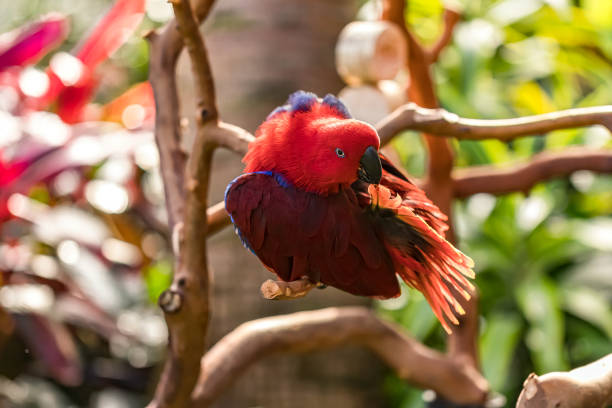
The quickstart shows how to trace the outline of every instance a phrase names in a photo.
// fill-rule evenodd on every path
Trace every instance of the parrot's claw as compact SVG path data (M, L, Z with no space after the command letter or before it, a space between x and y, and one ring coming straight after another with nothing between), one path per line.
M284 300L300 298L304 296L312 289L318 285L313 283L307 278L303 278L298 280L290 282L267 280L261 286L260 290L264 298L272 300Z

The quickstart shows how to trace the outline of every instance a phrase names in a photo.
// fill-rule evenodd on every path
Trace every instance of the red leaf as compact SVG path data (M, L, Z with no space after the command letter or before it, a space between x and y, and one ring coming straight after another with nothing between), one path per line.
M125 42L138 26L143 18L145 7L145 0L118 0L105 16L99 21L83 44L80 46L76 56L91 70L113 53Z
M0 71L12 66L21 66L30 65L35 63L52 49L59 45L65 38L68 32L69 28L67 19L62 15L57 13L53 13L45 16L40 20L25 27L21 27L14 31L4 34L0 40ZM2 44L4 38L12 38L12 40Z
M148 81L134 85L125 92L107 104L103 106L102 111L101 120L120 123L129 128L132 128L126 123L124 123L124 113L127 108L133 105L140 106L143 110L143 123L149 123L154 120L155 110L155 104L152 87Z
M82 120L83 111L94 92L97 85L94 75L95 68L119 48L133 33L140 23L144 15L145 5L145 0L118 0L105 16L97 24L83 43L77 47L76 57L83 63L83 71L81 79L75 84L71 86L65 86L56 74L50 69L46 70L50 80L49 92L41 98L39 109L56 100L58 114L66 123L75 123Z

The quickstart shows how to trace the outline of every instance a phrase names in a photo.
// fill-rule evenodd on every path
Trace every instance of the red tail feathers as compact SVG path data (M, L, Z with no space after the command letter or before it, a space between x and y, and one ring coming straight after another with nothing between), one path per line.
M466 278L474 278L473 261L467 256L459 251L426 222L421 216L416 214L415 208L385 186L380 186L369 185L369 193L372 198L372 205L384 209L393 211L398 219L412 228L424 240L412 243L409 248L402 248L385 242L386 247L392 258L397 272L407 284L422 292L431 306L435 314L447 332L451 333L449 322L455 324L459 323L454 313L461 315L465 313L459 302L452 292L451 287L468 301L474 286Z

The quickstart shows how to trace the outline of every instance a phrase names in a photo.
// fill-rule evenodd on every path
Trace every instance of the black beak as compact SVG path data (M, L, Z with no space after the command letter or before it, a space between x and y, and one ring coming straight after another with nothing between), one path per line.
M370 184L379 184L380 180L382 176L382 168L379 156L377 150L373 146L369 146L363 155L360 160L360 166L357 174L359 179L364 181Z

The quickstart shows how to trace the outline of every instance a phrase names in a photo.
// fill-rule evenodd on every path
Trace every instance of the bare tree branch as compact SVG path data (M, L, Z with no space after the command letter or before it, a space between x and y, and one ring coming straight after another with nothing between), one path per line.
M207 233L209 237L232 223L225 209L225 203L222 201L218 203L211 206L207 209L207 220L208 226Z
M170 0L173 6L178 24L179 30L182 34L183 40L191 58L192 72L195 80L199 120L202 123L211 120L216 120L218 116L215 94L215 88L203 36L200 34L198 26L199 24L194 15L189 1L185 0ZM206 9L210 9L215 0L205 0L198 3L206 4Z
M150 56L149 79L154 91L156 105L155 128L155 136L160 158L160 168L163 181L168 218L169 229L172 231L177 222L181 221L184 205L184 195L183 191L185 166L187 158L181 148L181 139L179 109L179 105L175 74L176 63L182 49L182 42L177 42L176 38L180 38L176 29L176 25L173 20L159 32L150 32L147 37L150 44Z
M442 34L435 44L427 53L428 59L432 64L437 61L441 52L450 42L452 38L453 32L456 25L461 19L461 15L458 11L448 8L444 9L444 29Z
M409 103L397 109L378 123L377 127L381 141L385 141L406 130L424 131L438 136L453 137L462 140L475 140L496 139L502 141L509 141L521 136L541 134L555 130L588 126L593 125L602 125L612 130L612 105L571 109L538 115L507 119L492 120L470 119L462 118L443 109L429 109L421 107L413 103Z
M224 122L220 122L217 128L213 130L212 138L219 147L223 147L242 155L246 154L250 142L254 140L254 136L247 131L237 126L229 124Z
M164 184L165 198L167 208L169 229L173 230L175 225L182 219L184 204L184 176L187 158L181 147L181 139L178 92L177 92L175 71L178 58L183 48L183 40L178 31L176 20L172 19L168 24L158 31L152 31L146 36L150 44L150 56L149 79L154 91L156 106L155 129L155 137L160 157L160 167ZM196 1L195 12L199 22L207 15L212 5L213 1Z
M172 285L160 297L158 303L164 311L169 333L169 350L151 407L185 407L188 403L200 369L199 362L205 350L205 341L209 317L209 285L207 263L206 239L201 239L201 234L207 235L207 197L211 162L214 145L206 138L207 130L216 127L217 111L213 84L203 39L199 32L198 25L188 0L173 0L173 6L177 22L190 56L195 81L198 106L198 130L192 152L187 161L187 173L185 181L177 187L167 184L173 182L167 174L164 179L166 188L178 189L184 200L183 223L174 223L173 234L178 236L178 244L175 249L177 259ZM214 2L207 0L198 3L199 9L209 11ZM174 105L169 107L173 112L171 125L176 127L178 107ZM156 95L159 111L165 110L166 99L160 99L163 95ZM160 51L172 52L180 47L179 42L175 40L167 45L174 48ZM162 72L173 77L176 63L175 57L170 72ZM174 83L172 88L166 88L176 99L176 88ZM168 146L160 144L160 151ZM174 169L177 174L182 169ZM172 215L178 217L180 213Z
M539 376L533 373L525 380L522 391L516 404L516 408L603 408L612 405L612 353L594 362L567 372L554 372Z
M381 320L369 309L358 307L345 307L303 312L254 320L240 326L218 342L202 360L202 374L192 396L194 405L206 406L231 385L234 380L255 362L271 354L283 352L305 352L352 344L360 344L372 350L404 380L424 388L432 388L441 395L460 403L483 403L487 397L488 387L486 380L472 367L460 364L434 350L428 348L403 333L395 326ZM215 373L208 377L205 373Z
M585 148L573 148L558 152L545 152L536 155L527 162L505 169L492 166L483 166L463 169L454 171L454 195L458 198L464 198L479 193L488 193L498 195L514 192L527 192L536 184L554 178L566 176L578 170L589 170L600 173L612 173L612 151L596 151Z

